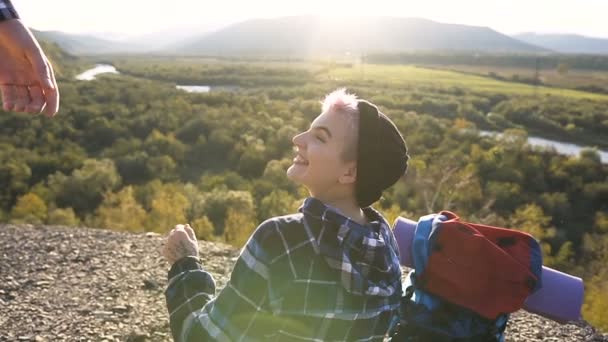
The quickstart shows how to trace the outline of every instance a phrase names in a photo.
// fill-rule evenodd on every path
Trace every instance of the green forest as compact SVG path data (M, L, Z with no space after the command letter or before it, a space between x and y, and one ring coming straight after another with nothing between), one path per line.
M75 81L75 74L93 66L96 61L72 57L49 45L45 46L57 69L62 99L60 114L54 118L11 113L0 114L0 222L96 227L121 231L166 233L176 224L190 222L199 238L242 246L259 223L272 216L295 212L308 192L286 179L285 172L294 155L291 137L307 128L320 111L320 102L325 94L341 86L377 104L394 121L405 137L412 158L406 178L387 191L375 206L392 222L399 215L414 219L429 213L448 209L466 220L518 229L531 233L542 243L545 265L582 277L586 285L584 318L608 332L608 235L608 164L603 164L596 149L585 149L579 156L568 157L551 150L532 147L527 142L528 134L607 149L608 145L608 95L553 88L546 88L459 73L397 65L380 65L332 62L219 60L184 58L105 57L121 72L117 75L102 75L92 81ZM175 84L225 86L223 90L192 94L175 88ZM498 137L480 135L480 130L504 132Z

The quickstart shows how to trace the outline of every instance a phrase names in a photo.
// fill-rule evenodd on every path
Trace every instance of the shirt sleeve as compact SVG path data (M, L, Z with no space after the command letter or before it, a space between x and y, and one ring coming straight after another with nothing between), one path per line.
M3 21L11 19L17 19L19 18L18 14L15 9L10 0L0 0L0 22Z
M171 332L175 341L179 340L181 333L182 326L184 321L192 312L201 308L211 300L215 294L215 282L213 278L209 273L204 271L199 259L194 257L185 257L174 263L169 272L169 283L165 294L167 307L169 312ZM201 335L198 340L205 340Z
M239 340L244 337L248 340L264 340L264 335L273 330L274 319L269 306L270 257L263 241L267 230L262 224L241 251L227 284L217 297L211 298L216 285L211 286L212 277L204 270L196 258L189 258L187 267L175 266L176 270L171 269L175 274L169 283L166 293L167 304L169 309L171 330L175 341L204 341Z

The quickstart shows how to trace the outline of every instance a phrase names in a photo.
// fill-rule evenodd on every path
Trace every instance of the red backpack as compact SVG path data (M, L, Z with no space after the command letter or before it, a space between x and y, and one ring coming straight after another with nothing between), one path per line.
M516 230L462 222L457 215L448 211L443 211L439 214L447 218L429 236L430 253L427 258L426 268L417 274L418 281L424 283L423 288L447 301L469 309L488 319L494 319L501 314L514 312L522 307L526 298L541 286L542 254L538 242L529 234Z
M414 269L408 276L404 284L405 295L402 299L400 325L390 341L399 342L422 341L504 341L504 332L510 313L520 309L529 295L541 287L542 258L540 246L533 237L520 231L463 222L454 213L443 211L439 213L421 217L416 226L410 249Z

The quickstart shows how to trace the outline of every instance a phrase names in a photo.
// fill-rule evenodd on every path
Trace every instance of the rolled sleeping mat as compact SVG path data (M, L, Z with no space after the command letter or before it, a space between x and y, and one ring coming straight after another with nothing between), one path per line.
M542 271L542 287L537 291L528 297L523 306L525 310L559 322L575 321L581 319L581 310L584 294L583 279L543 266ZM411 253L411 247L416 228L417 222L403 217L398 217L395 221L393 227L393 232L400 250L400 261L403 266L413 268L413 261Z
M542 287L526 299L523 306L526 311L532 312L553 320L564 323L570 321L576 321L581 319L581 309L584 297L584 285L582 279L556 270L545 266L542 267Z
M400 261L401 265L411 268L413 268L413 260L411 252L411 247L413 240L416 226L418 222L402 217L397 217L394 223L393 227L393 231L395 238L396 238L400 253Z

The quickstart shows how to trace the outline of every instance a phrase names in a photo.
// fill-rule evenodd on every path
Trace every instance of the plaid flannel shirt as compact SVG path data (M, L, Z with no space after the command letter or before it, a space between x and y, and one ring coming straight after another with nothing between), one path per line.
M307 198L297 214L269 219L260 225L242 250L225 288L215 297L215 284L210 274L204 271L200 261L193 257L184 258L175 263L169 272L169 283L165 294L170 317L170 326L175 341L382 341L388 332L400 320L398 315L401 292L400 270L397 244L386 220L373 208L365 208L364 212L371 222L363 227L314 198Z
M10 1L11 0L0 0L0 22L5 20L12 19L17 19L19 18L18 14L13 6Z

